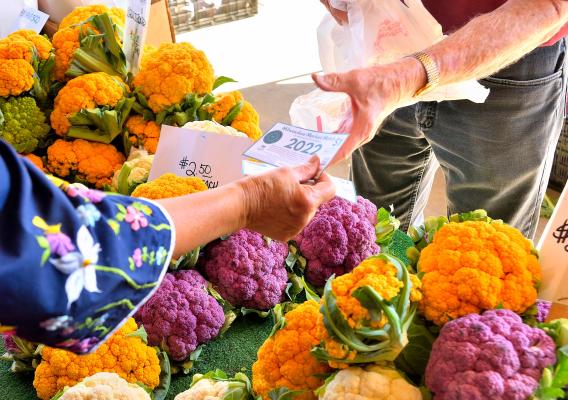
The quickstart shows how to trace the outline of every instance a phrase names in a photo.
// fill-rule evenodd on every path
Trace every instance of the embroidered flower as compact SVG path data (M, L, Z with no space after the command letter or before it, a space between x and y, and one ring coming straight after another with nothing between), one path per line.
M66 315L62 316L56 317L40 322L40 327L48 331L55 331L61 329L68 328L73 321L73 317Z
M124 221L130 224L132 230L137 231L141 228L144 228L148 226L148 221L146 217L143 212L139 211L132 206L128 206L126 209L127 211L125 216Z
M140 248L136 248L132 256L133 261L135 266L138 268L142 267L143 263L142 256L142 252Z
M36 216L32 221L33 225L42 230L49 245L51 253L61 257L76 249L69 237L65 234L61 232L61 224L53 225L48 225L45 220L38 216Z
M77 212L83 223L88 226L94 227L97 221L99 221L101 217L101 213L94 205L89 203L89 204L80 205L77 209Z
M160 246L156 252L156 262L158 266L162 266L165 262L168 254L168 252L164 247Z
M99 339L95 337L90 337L85 339L80 340L76 339L68 339L64 341L57 344L56 347L64 348L68 349L73 352L80 354L86 353L91 350L93 346L99 342Z
M66 193L68 196L73 198L79 196L86 200L90 201L94 203L99 203L105 198L105 194L103 192L87 188L87 187L83 185L78 183L68 185L65 189Z
M94 242L93 237L85 226L81 226L77 234L77 245L79 252L69 253L59 259L52 259L50 260L57 270L65 274L69 275L65 284L65 289L68 299L68 307L78 299L83 289L89 292L100 292L97 286L96 273L95 267L98 261L100 249L100 245Z

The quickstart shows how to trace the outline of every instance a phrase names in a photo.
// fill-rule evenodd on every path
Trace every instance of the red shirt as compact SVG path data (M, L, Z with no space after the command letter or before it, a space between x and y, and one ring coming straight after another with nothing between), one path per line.
M490 12L504 4L507 0L423 0L424 5L441 24L445 32L450 32L463 26L470 20L477 15ZM568 25L565 25L557 35L544 45L553 44L568 34Z

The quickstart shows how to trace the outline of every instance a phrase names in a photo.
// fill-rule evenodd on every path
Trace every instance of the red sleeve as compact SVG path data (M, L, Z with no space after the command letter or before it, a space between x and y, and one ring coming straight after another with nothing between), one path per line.
M568 35L568 24L567 24L563 26L563 27L554 37L547 42L543 44L543 46L547 46L555 44L557 42L564 37Z

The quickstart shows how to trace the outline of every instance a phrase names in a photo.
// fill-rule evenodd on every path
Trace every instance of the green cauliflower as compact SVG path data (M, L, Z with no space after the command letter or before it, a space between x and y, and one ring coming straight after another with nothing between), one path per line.
M11 97L7 98L0 98L0 139L3 139L12 145L18 153L30 153L36 150L46 139L51 129L48 123L46 123L46 116L40 109L33 98L29 97Z

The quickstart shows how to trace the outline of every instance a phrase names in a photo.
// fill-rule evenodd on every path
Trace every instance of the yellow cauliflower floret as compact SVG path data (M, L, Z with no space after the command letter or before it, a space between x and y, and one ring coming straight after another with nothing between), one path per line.
M31 64L32 60L33 51L35 46L32 42L22 37L18 36L14 36L10 37L7 37L3 39L0 39L0 59L5 60L24 60Z
M159 385L160 366L158 356L155 349L147 345L138 337L129 336L127 335L137 330L136 322L131 318L114 334L93 353L86 355L78 355L64 350L45 347L42 352L42 360L35 372L33 384L40 399L47 400L54 396L59 391L67 386L71 387L85 378L100 372L108 372L115 373L130 383L141 383L152 389Z
M50 55L53 49L51 42L44 36L38 34L32 30L19 30L9 35L8 38L22 38L32 43L35 47L41 60L46 60Z
M87 6L77 7L60 22L59 29L63 29L84 22L93 16L107 13L115 24L122 26L125 26L125 10L117 7L110 8L104 5L91 5Z
M114 146L100 143L90 142L80 139L69 142L59 139L47 149L47 169L52 173L62 178L74 177L78 180L86 182L98 188L102 188L106 185L110 185L115 171L119 170L126 159Z
M242 109L232 122L230 126L239 131L244 133L253 140L257 140L262 136L262 132L260 128L260 119L258 114L250 102L244 101ZM234 92L224 93L217 96L214 103L207 107L207 111L211 114L214 120L220 123L228 115L232 108L240 102L244 100L241 92L239 91L232 91Z
M135 146L142 147L151 154L155 154L156 152L160 134L160 126L154 121L145 121L143 117L139 115L134 115L127 120L125 126L130 135L129 140Z
M152 181L136 187L131 196L138 198L145 198L153 200L176 197L182 196L198 192L204 191L208 189L207 185L199 177L180 177L172 173L168 173Z
M100 72L80 76L69 81L65 87L60 91L55 99L54 105L54 109L51 115L51 123L56 133L62 136L66 135L71 125L68 118L83 109L91 109L101 106L107 106L114 107L124 97L128 90L128 88L120 78Z
M188 43L177 43L175 44L162 44L157 51L151 51L144 56L140 71L133 80L133 86L139 88L148 101L149 107L157 113L170 106L180 103L186 95L192 93L203 94L211 91L214 83L214 74L213 69L206 56L203 52L196 49Z
M322 374L329 372L329 367L312 356L311 349L320 342L317 332L317 321L320 315L319 306L315 301L307 301L285 315L286 325L265 341L258 351L258 359L252 366L253 380L253 390L265 400L269 399L268 395L271 390L285 387L291 390L306 390L306 392L294 398L298 400L312 400L317 398L312 392L323 384Z
M422 280L424 296L420 305L420 309L428 319L439 325L471 313L477 313L500 306L521 313L535 303L537 294L536 287L541 278L540 267L531 242L516 229L505 224L494 222L467 221L460 223L452 222L442 227L435 235L432 242L421 253L418 265L419 270L424 273Z
M14 96L18 96L23 93L28 91L33 87L34 79L34 70L30 63L22 59L11 59L7 60L0 60L0 97Z

